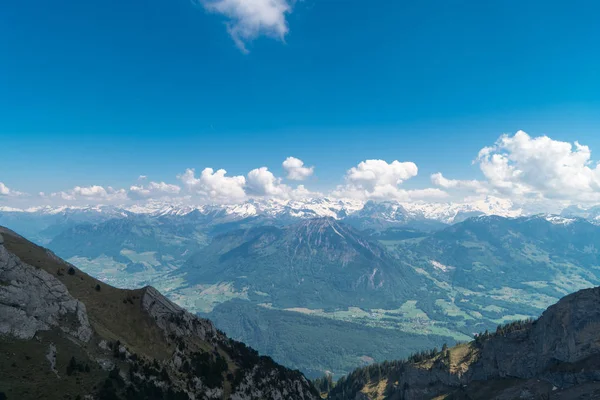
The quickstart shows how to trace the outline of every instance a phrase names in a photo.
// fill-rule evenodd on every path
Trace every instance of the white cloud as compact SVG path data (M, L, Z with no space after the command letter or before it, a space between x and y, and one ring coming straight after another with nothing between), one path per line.
M432 175L432 182L438 186L449 189L468 189L481 193L491 193L511 200L522 205L526 203L533 208L538 203L540 211L544 210L553 202L560 204L588 203L600 201L600 166L591 160L591 151L589 147L576 142L572 143L555 140L547 136L532 137L521 130L513 135L502 135L494 145L482 148L474 162L478 166L485 177L484 181L466 181L447 179L440 173Z
M520 131L512 135L503 135L495 143L480 150L473 164L479 167L482 175L480 179L451 179L439 172L429 176L433 187L421 189L408 189L405 185L407 181L417 176L420 169L412 162L366 160L347 170L342 183L326 194L333 197L363 200L396 200L404 202L438 202L442 199L459 203L480 201L488 205L487 199L493 198L520 209L542 212L555 211L569 204L589 205L600 202L600 165L593 160L590 148L577 142L566 142L555 140L547 136L533 137ZM319 197L323 194L312 192L302 185L296 186L275 175L266 167L252 169L247 175L231 176L223 169L206 168L196 177L194 169L188 169L178 177L180 185L163 182L149 182L144 176L126 190L97 185L76 187L70 190L36 196L37 201L57 202L61 201L95 203L121 203L151 199L174 200L187 196L186 201L201 203L239 203L251 198L271 198L289 200ZM314 167L307 167L302 160L289 156L282 164L287 180L304 181L314 174ZM0 183L0 195L5 203L11 200L23 203L28 201L18 196L26 195L8 188L4 183Z
M286 200L291 199L296 200L308 198L312 198L320 196L322 194L309 191L304 185L298 185L295 189L283 183L281 178L275 177L273 173L266 167L262 167L253 170L248 173L246 187L248 195L259 197L266 197L282 199Z
M492 187L507 194L562 199L578 199L588 201L594 199L600 199L600 166L591 162L591 152L588 146L581 145L577 142L571 143L554 140L546 136L542 136L533 138L523 131L519 131L513 136L504 135L500 137L494 146L484 148L480 151L476 161Z
M245 176L238 176L226 177L227 171L223 169L215 171L211 168L205 168L201 173L200 178L195 178L195 169L188 169L182 174L177 177L187 188L191 192L199 195L208 200L227 203L241 201L245 199L246 195L244 188L246 181Z
M203 170L200 177L196 178L194 169L188 169L178 177L190 193L200 197L202 202L236 203L244 201L251 197L260 197L284 199L298 199L317 196L321 194L311 192L302 185L294 188L283 183L281 178L277 177L266 167L262 167L251 170L246 177L242 176L226 177L226 171L222 169L217 171L207 168Z
M478 193L487 193L488 190L485 183L477 180L462 180L448 179L444 177L442 173L436 173L431 175L431 182L436 186L446 189L463 189L469 191L474 191Z
M394 161L390 163L383 160L366 160L347 171L345 179L347 184L338 186L331 194L336 197L347 197L365 200L369 199L378 200L397 200L404 201L429 199L436 200L447 197L447 194L443 190L432 188L424 189L406 190L400 187L402 183L418 174L418 168L416 164L412 162L404 162Z
M267 167L262 167L250 171L248 174L247 185L248 193L252 195L273 197L282 198L287 198L290 196L291 188L281 182L281 178L277 178L269 171Z
M314 167L305 167L303 161L297 158L293 157L289 157L281 164L287 173L287 178L291 180L297 180L301 181L306 179L311 176L314 172Z
M10 188L7 186L2 182L0 182L0 197L19 197L28 196L26 193L20 192Z
M299 200L303 199L312 198L322 197L323 195L322 193L314 192L309 191L304 185L298 185L297 187L290 192L290 197L295 200Z
M11 189L8 188L4 183L0 182L0 195L3 196L7 196L11 194Z
M259 36L264 35L283 40L288 31L288 27L285 15L291 12L294 0L191 0L202 5L207 11L223 15L228 19L227 28L229 33L240 50L247 54L247 44Z
M346 175L346 180L351 184L363 189L370 191L376 191L378 187L396 187L406 180L416 176L418 173L418 169L415 163L411 162L400 162L396 160L391 163L381 160L367 160L358 164L358 166L350 169Z
M129 197L133 199L156 198L166 197L172 195L176 195L180 193L181 189L179 186L172 184L168 184L164 182L156 183L158 182L151 182L146 185L135 185L131 186L128 193Z
M52 193L49 197L70 201L105 201L109 202L121 200L125 200L127 197L127 192L123 189L115 189L109 186L107 188L97 185L83 187L77 186L67 191L63 191Z

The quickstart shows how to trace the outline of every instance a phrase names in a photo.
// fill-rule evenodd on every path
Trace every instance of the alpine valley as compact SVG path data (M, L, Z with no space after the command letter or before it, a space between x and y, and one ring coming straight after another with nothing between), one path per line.
M321 198L303 201L253 200L242 204L190 206L151 202L143 206L48 207L28 209L0 209L0 223L41 245L100 281L126 290L151 285L181 307L210 320L230 337L243 342L278 362L313 378L329 373L337 379L356 368L388 360L401 359L422 350L471 340L475 334L513 321L539 317L546 308L571 292L600 285L600 212L596 209L567 208L559 215L532 215L504 200L491 197L470 204L381 203Z

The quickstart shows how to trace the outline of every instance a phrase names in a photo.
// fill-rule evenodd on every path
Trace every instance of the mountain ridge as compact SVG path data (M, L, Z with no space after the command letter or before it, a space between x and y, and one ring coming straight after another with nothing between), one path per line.
M336 199L323 197L300 200L253 199L237 204L220 204L196 205L170 202L150 201L144 204L120 205L70 206L66 205L33 207L22 209L11 207L0 207L0 212L34 213L45 215L53 215L71 211L117 215L142 214L155 216L170 215L183 216L195 211L205 215L218 214L224 218L245 218L258 215L285 218L304 218L327 217L342 219L360 212L377 211L379 218L392 222L404 222L408 219L431 220L447 224L464 219L463 215L494 214L508 216L517 216L525 214L522 210L514 208L511 202L492 197L469 203L429 203L421 202L413 203L394 201L375 202L350 199Z
M564 297L557 303L551 306L536 320L521 321L498 327L496 332L479 334L473 342L462 344L448 349L425 351L412 356L407 360L373 365L356 371L339 381L327 396L331 400L406 400L430 398L442 399L495 399L500 400L517 399L591 399L600 397L600 344L598 330L600 326L600 287L582 290Z
M0 384L7 399L78 398L91 394L100 399L265 399L317 399L315 390L299 372L285 369L238 342L230 340L207 320L195 317L167 299L151 286L133 290L116 289L89 276L45 249L35 245L12 231L0 227L0 348L5 356L0 357L0 369L4 372Z

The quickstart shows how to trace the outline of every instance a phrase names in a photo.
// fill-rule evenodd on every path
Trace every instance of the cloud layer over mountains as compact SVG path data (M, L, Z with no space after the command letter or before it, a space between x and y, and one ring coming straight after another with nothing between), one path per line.
M318 193L310 190L310 183L316 179L317 168L306 166L302 159L287 157L281 165L286 177L278 177L266 166L253 169L245 175L230 176L225 169L203 168L199 173L193 168L188 168L176 177L176 181L171 183L148 181L144 175L128 188L103 187L98 185L80 186L48 194L33 195L21 192L0 182L0 205L18 206L24 202L39 204L100 204L136 202L152 199L197 203L218 203L235 204L251 198L273 198L291 200L324 196L362 200L384 200L440 202L455 201L462 202L489 196L507 199L519 206L562 207L573 204L589 205L600 201L600 165L592 160L590 148L577 142L571 143L554 140L546 136L532 137L520 130L513 135L502 135L495 143L480 150L473 162L481 172L479 179L460 180L444 176L441 171L430 176L430 187L411 189L405 188L405 182L417 176L420 170L414 162L393 160L389 161L375 159L365 160L348 169L341 183L327 193ZM297 184L305 180L308 184Z

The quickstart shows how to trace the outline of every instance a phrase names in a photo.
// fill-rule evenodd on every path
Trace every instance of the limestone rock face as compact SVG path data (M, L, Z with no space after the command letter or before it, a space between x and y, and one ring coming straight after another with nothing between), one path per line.
M203 340L216 336L216 330L210 321L201 319L186 311L162 295L159 291L152 287L147 287L142 298L142 307L151 317L155 319L156 323L166 334L174 334L179 337L196 336Z
M8 252L4 245L4 239L0 239L0 334L22 339L31 339L37 331L50 329L56 327L84 342L88 342L92 335L92 329L89 323L85 305L70 295L65 285L49 273L24 263L16 256Z
M525 379L536 377L558 364L573 364L600 355L600 287L580 291L566 297L546 310L538 320L533 323L529 329L514 332L503 337L496 337L484 343L481 353L481 357L475 368L471 369L473 379L485 379L491 377L515 377Z

